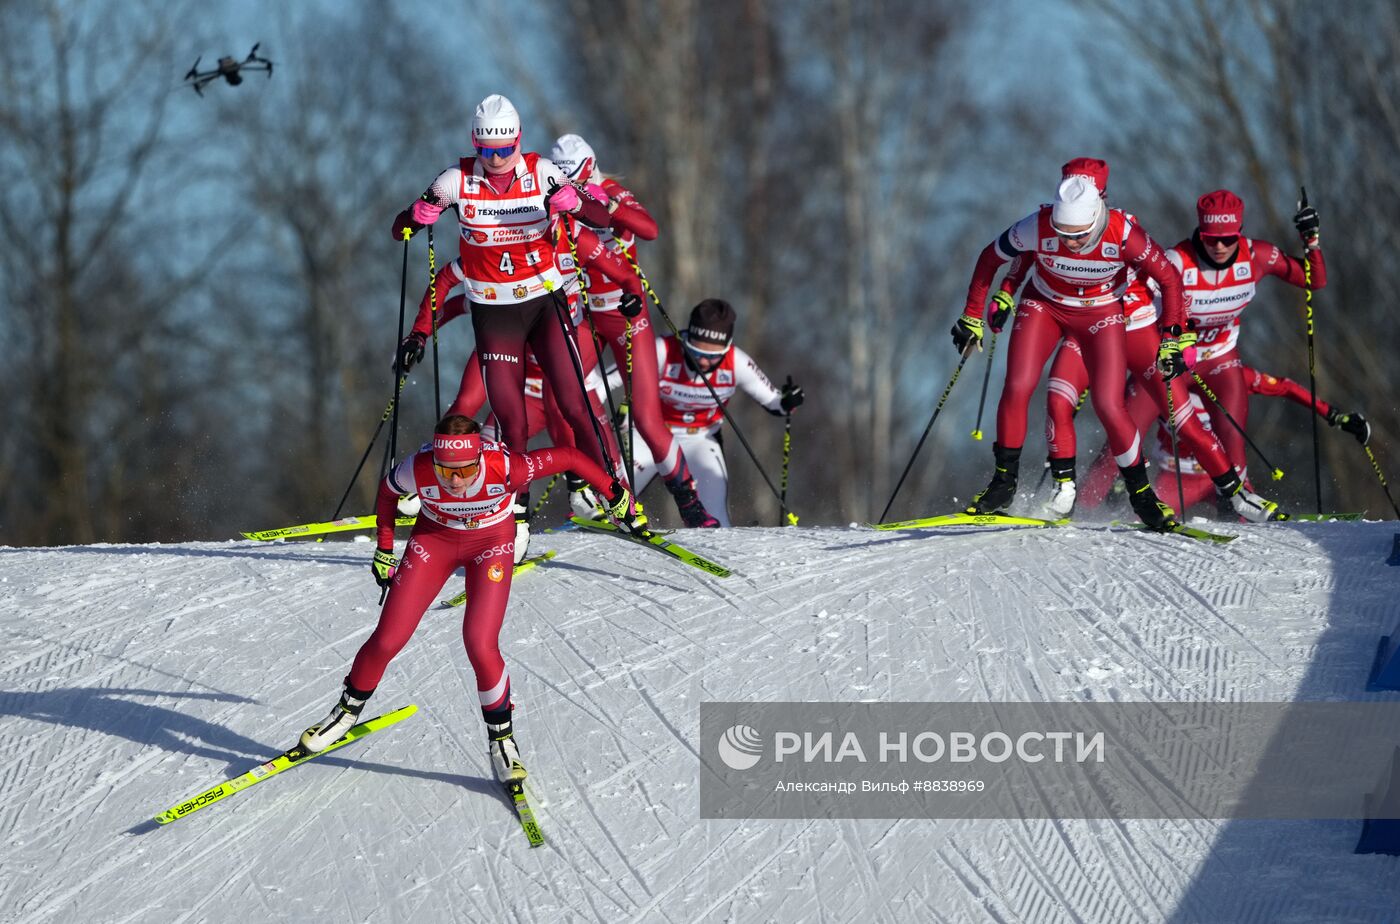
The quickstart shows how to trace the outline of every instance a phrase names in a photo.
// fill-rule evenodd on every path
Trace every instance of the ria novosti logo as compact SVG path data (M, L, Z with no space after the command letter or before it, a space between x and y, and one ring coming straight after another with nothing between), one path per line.
M751 769L761 759L763 749L761 736L757 730L749 726L740 724L732 726L725 731L717 745L718 754L723 763L731 769L741 771Z

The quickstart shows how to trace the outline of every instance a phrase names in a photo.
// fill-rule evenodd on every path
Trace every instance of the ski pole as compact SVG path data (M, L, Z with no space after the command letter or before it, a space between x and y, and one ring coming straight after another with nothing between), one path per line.
M1387 481L1375 456L1369 445L1362 446L1368 457L1385 493L1387 498L1396 514L1398 520L1400 518L1400 508L1390 493Z
M987 356L987 362L982 383L977 416L975 425L971 434L973 439L980 441L984 438L981 426L996 346L999 331L993 330Z
M402 385L404 379L400 378L396 386L395 395L386 407L373 434L347 487L344 494L336 508L331 520L339 519L340 514L376 441L385 423L390 417L394 409L397 399L398 390Z
M531 514L533 516L539 513L550 495L553 488L560 477L557 473L547 482L546 486L532 509Z
M787 411L784 415L783 455L781 475L780 526L797 525L798 519L797 515L788 511L786 504L791 446L791 412ZM787 387L792 387L792 379L789 374L786 381Z
M561 218L560 230L567 238L580 290L579 294L582 314L588 324L599 366L603 363L603 345L592 319L585 273L578 257L573 229ZM593 411L580 358L574 355L582 396L609 470L616 475L619 471L612 461ZM617 410L610 391L605 382L604 390L610 417L610 425L621 452L623 443L621 432L617 422ZM621 474L621 480L630 487L632 479L631 457L625 459L625 469ZM565 325L567 338L567 329L570 325L561 319ZM576 354L576 350L571 349L571 355Z
M1281 480L1284 476L1283 470L1276 467L1272 464L1239 423L1221 403L1213 392L1197 372L1193 369L1191 373L1195 382L1205 395L1224 415L1229 422L1240 434L1259 457L1266 467L1270 469L1273 480Z
M1312 299L1313 291L1311 284L1311 268L1306 248L1303 259L1305 279L1305 316L1311 399L1314 409L1317 404L1314 322ZM1317 513L1322 513L1322 500L1320 470L1320 448L1317 415L1312 414L1312 425L1313 453ZM1300 186L1300 210L1308 205L1305 187Z
M878 522L883 523L933 426L948 398L976 344L976 340L969 340L963 351L959 362L948 384L944 390L913 452L909 461L899 479L891 496L884 509Z
M631 319L624 316L625 330L626 376L624 383L624 406L627 410L628 425L625 457L627 461L628 473L628 481L630 484L634 454L634 443L635 423L631 410L633 405L632 394L633 368L633 328Z
M412 231L406 227L403 232L403 248L401 278L401 290L399 311L398 338L395 346L396 352L402 341L405 316L406 287L408 260L409 241ZM405 370L395 369L398 374L393 403L393 419L388 447L388 459L390 464L397 459L397 436L399 412L399 398L406 375L402 374Z
M429 281L432 327L435 415L435 420L441 420L442 414L440 398L439 362L438 339L438 310L435 280L436 274L433 228L430 224L428 228L428 247Z
M741 429L730 414L711 383L707 374L701 374L700 379L705 385L725 421L729 424L772 493L782 504L782 495L760 462ZM674 336L680 338L680 331L664 308L658 296L636 260L626 248L619 248L636 273L644 289Z
M1172 385L1172 380L1164 378L1164 384L1166 388L1166 399L1168 415L1168 421L1178 493L1178 508L1177 515L1184 520L1185 515L1184 492L1179 449L1177 426ZM1188 400L1187 407L1191 405Z
M584 368L572 336L571 322L567 315L567 299L561 294L561 298L556 300L556 313L576 374L582 400L600 449L607 471L616 473L617 467L609 451L589 398ZM587 310L587 291L581 266L579 262L573 233L567 223L567 219L561 219L560 229L567 237L576 272L578 276L583 310ZM630 471L625 480L630 485ZM594 328L595 346L597 341L597 334ZM611 396L609 392L608 398L611 406ZM599 361L601 364L601 354L599 350Z

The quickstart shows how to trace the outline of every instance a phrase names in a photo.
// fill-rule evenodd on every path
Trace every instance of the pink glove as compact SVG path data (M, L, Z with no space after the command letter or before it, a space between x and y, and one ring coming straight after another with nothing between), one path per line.
M1187 369L1192 370L1196 364L1197 360L1197 346L1189 346L1182 349L1182 357Z
M442 207L433 205L419 198L414 203L412 209L413 220L423 225L429 225L434 223L443 211Z
M582 204L577 189L571 184L566 184L558 189L549 199L550 211L557 213L562 212L573 213L578 211Z
M593 198L605 205L610 204L611 198L602 186L594 183L587 183L584 188L587 193Z

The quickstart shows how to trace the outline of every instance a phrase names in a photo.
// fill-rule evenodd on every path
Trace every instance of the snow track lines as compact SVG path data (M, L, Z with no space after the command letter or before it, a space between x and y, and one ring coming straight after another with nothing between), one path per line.
M0 920L38 921L454 920L958 922L1385 920L1400 903L1393 859L1350 855L1358 828L1336 823L889 820L699 821L699 703L704 700L1041 701L1287 700L1397 695L1361 693L1379 636L1396 628L1396 584L1381 562L1394 528L1383 523L1239 526L1240 538L1226 547L1122 530L973 531L891 535L856 529L753 529L682 533L682 542L737 568L724 582L607 538L568 532L534 539L560 557L515 585L501 640L517 703L515 719L547 845L530 851L488 770L474 678L461 647L461 611L431 609L372 703L419 702L419 717L158 831L141 827L148 815L210 779L274 755L324 713L377 613L364 542L252 546L233 543L0 551L0 888Z

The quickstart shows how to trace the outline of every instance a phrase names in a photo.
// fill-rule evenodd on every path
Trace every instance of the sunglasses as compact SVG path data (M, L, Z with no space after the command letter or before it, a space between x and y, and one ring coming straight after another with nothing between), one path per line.
M480 466L480 462L475 462L468 465L457 467L449 467L434 462L434 468L439 475L445 479L454 476L465 479L469 479L475 476Z
M504 146L496 147L475 146L479 155L484 158L499 157L503 158L511 156L517 148L517 144L512 144Z
M1234 235L1218 236L1202 234L1201 237L1203 243L1209 246L1218 246L1229 247L1235 245L1239 239L1239 235Z
M694 347L687 339L684 345L686 351L697 358L719 360L724 358L730 350L728 346L718 350L705 350Z
M1078 240L1086 238L1092 234L1094 229L1092 228L1077 232L1067 232L1054 227L1054 229L1057 235L1062 238L1068 240Z

